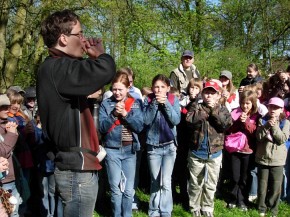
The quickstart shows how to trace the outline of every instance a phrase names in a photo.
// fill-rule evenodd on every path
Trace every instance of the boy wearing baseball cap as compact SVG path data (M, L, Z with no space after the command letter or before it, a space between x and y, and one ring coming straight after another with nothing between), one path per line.
M188 161L188 167L190 172L189 189L188 187L189 197L189 205L193 216L202 216L212 217L214 209L214 196L218 179L222 157L222 152L224 141L224 133L232 123L232 119L230 114L226 107L219 104L220 92L220 87L216 81L211 80L206 82L202 91L202 95L203 103L195 103L191 104L186 117L186 121L188 122L188 135L190 135Z

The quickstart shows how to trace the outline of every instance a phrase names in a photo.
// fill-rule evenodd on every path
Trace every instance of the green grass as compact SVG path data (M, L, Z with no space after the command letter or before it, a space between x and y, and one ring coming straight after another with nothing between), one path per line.
M222 200L216 199L215 202L215 208L214 213L215 217L258 217L259 215L258 211L253 207L248 210L247 212L243 212L236 208L231 210L227 208L226 207L226 202ZM140 190L137 190L137 194L139 199L140 199L140 205L139 210L138 212L134 212L133 217L147 217L149 195ZM187 211L183 209L181 205L177 204L174 204L174 208L173 211L172 216L177 217L191 217L192 215ZM279 210L278 217L290 217L290 205L286 203L282 202L281 202L279 206ZM99 214L95 212L93 217L106 217L110 216L110 204L109 197L108 199L104 204L102 212L105 210L104 214ZM270 213L268 213L268 216L270 216Z

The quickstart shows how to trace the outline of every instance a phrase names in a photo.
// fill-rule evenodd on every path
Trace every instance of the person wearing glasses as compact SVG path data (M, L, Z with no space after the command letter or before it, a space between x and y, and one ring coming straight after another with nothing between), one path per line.
M55 176L56 188L61 198L63 205L63 217L69 217L73 216L92 217L98 190L98 177L97 170L102 169L98 159L99 143L97 133L87 100L87 96L95 92L111 81L116 72L116 67L113 58L109 55L104 53L104 49L100 38L85 38L79 18L74 12L67 10L54 12L44 20L41 26L41 34L48 49L49 55L40 66L37 75L37 96L38 108L42 125L43 133L50 144L50 150L47 155L56 163ZM82 58L85 53L89 58Z
M179 66L171 72L170 77L171 85L176 88L178 89L182 96L186 96L187 94L187 88L189 81L193 78L199 78L201 77L199 72L197 68L193 63L194 63L194 54L193 52L189 50L185 50L182 54L181 58L181 62Z

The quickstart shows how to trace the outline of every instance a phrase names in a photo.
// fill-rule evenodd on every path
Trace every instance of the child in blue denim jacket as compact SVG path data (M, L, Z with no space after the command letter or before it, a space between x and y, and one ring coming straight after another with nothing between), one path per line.
M171 216L173 206L171 184L171 178L176 156L176 125L180 122L181 116L179 102L177 97L169 93L170 87L170 80L165 76L159 74L153 78L152 85L152 89L153 93L148 95L144 102L144 119L147 129L146 137L148 161L151 178L149 209L148 213L150 217L153 216Z
M118 72L112 82L112 89L113 95L109 98L103 101L100 107L99 114L99 129L103 136L102 141L104 145L107 155L105 159L105 163L107 171L108 179L111 191L111 197L113 216L116 217L132 217L132 204L134 191L133 191L135 175L136 161L136 151L140 150L140 145L137 133L141 132L143 128L142 100L135 100L129 93L130 82L127 73L122 72Z

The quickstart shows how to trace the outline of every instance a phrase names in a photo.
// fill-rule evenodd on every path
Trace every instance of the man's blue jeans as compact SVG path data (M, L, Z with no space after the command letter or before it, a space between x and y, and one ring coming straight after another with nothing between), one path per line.
M92 217L94 209L98 191L98 178L97 171L84 171L76 172L69 170L60 171L57 167L55 170L55 174L56 188L59 193L62 200L63 206L63 217Z
M174 165L176 157L176 146L172 143L162 147L147 145L148 158L148 162L150 171L151 179L150 198L149 205L149 209L148 213L150 217L153 216L157 216L170 217L173 207L172 193L171 184L171 178Z
M114 217L132 217L132 202L134 190L133 191L134 184L136 164L136 153L132 151L132 146L126 146L116 149L106 148L107 155L105 161L111 192L111 198L113 214ZM120 188L121 174L122 170L126 178L126 182L125 187L123 192L121 192Z

